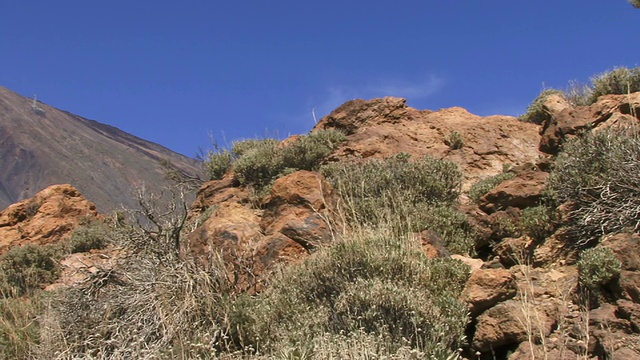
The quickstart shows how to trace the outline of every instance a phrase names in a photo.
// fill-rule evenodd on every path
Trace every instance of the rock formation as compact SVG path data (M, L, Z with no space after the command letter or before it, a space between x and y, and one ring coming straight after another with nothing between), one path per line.
M58 242L68 237L73 230L81 223L88 222L96 218L98 213L94 204L88 200L76 189L70 185L53 185L41 191L34 197L12 205L0 213L0 254L4 253L9 247L31 244L43 245Z

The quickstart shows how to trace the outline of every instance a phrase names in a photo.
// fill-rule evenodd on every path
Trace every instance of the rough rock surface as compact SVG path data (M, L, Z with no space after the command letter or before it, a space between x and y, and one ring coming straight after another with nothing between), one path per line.
M589 129L600 129L612 126L618 126L637 122L640 111L640 92L624 95L607 95L600 97L597 102L589 106L581 106L573 107L557 95L551 95L545 100L544 108L549 115L541 130L540 150L550 154L557 154L564 142L582 131Z
M516 285L515 278L511 272L505 269L481 269L472 272L471 276L467 282L463 295L463 300L469 304L471 315L474 317L480 314L485 310L499 303L515 296L517 290Z
M57 242L64 239L81 223L98 216L96 206L88 200L76 189L70 185L53 185L38 193L34 197L12 205L0 213L0 254L4 253L10 247L23 245L27 243L41 245Z
M506 209L509 207L516 207L522 209L538 205L542 196L542 192L546 185L549 175L549 173L534 168L525 172L512 179L503 182L480 199L479 204L480 209L489 214L497 211Z
M317 246L330 242L333 238L333 231L327 219L335 200L335 195L332 188L320 174L308 171L298 171L279 179L274 183L272 191L258 206L249 191L240 187L231 174L221 180L208 182L202 186L192 208L192 221L196 222L197 227L188 237L190 252L206 263L216 251L221 251L226 264L234 264L228 271L245 274L238 278L238 288L256 291L262 288L270 270L280 263L287 263L303 259Z
M406 106L406 99L390 97L368 101L362 100L353 100L344 104L322 119L313 129L337 129L345 131L348 139L330 156L329 160L360 159L372 157L384 158L403 152L418 157L428 155L436 158L450 160L460 165L465 177L463 188L467 189L479 179L502 172L505 166L517 166L528 163L536 163L541 153L537 150L540 137L537 125L522 122L513 117L500 115L484 117L475 115L460 107L456 107L434 111L426 110L422 111ZM463 144L458 150L447 144L454 132L461 137Z

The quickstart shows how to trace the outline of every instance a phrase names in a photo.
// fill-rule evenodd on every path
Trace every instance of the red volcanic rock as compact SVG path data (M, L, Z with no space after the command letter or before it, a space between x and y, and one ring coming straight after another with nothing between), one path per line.
M320 174L308 171L298 171L277 180L274 184L271 194L264 202L264 211L260 226L266 236L280 233L297 242L306 249L311 249L322 243L332 241L332 230L327 220L332 215L328 212L333 208L336 201L333 189Z
M557 154L562 144L573 136L587 129L601 129L613 126L618 126L637 122L640 111L640 92L626 95L609 95L601 96L596 103L589 106L582 106L572 107L558 99L558 95L549 96L544 105L545 110L551 115L543 125L541 130L540 151L551 154Z
M463 295L463 300L469 304L471 315L476 316L500 302L504 301L515 296L517 290L516 285L515 278L509 270L503 269L481 269L473 271L466 285Z
M507 180L502 183L482 197L479 202L480 209L487 213L492 213L496 211L514 207L522 209L538 205L550 174L548 173L535 169L525 172L515 178Z
M0 213L0 254L6 252L10 247L31 244L43 245L57 242L66 238L80 223L85 222L90 218L96 218L98 213L94 204L81 195L79 191L70 185L53 185L41 191L34 197L12 205Z
M256 208L250 192L234 181L232 172L221 180L208 182L201 187L192 209L191 221L198 221L198 226L188 237L189 249L193 255L205 262L213 256L220 254L227 265L230 276L238 277L238 287L244 290L259 291L267 280L271 269L277 264L294 262L307 257L310 250L322 243L329 243L333 238L333 232L327 220L335 200L333 189L320 174L308 171L298 171L276 180L270 195L263 199L260 208Z
M346 103L321 120L314 129L336 129L344 131L347 135L347 139L327 160L334 161L350 158L362 159L370 157L385 158L403 152L418 158L427 155L440 159L446 159L458 163L466 178L462 189L467 189L478 179L497 174L503 171L504 166L517 166L528 163L535 163L541 154L537 149L540 138L538 125L522 122L513 117L500 115L483 117L472 114L462 108L456 107L434 111L426 110L422 111L407 106L405 99L389 97L382 99L366 100L354 100ZM455 149L449 145L452 135L458 135L462 141L462 147Z

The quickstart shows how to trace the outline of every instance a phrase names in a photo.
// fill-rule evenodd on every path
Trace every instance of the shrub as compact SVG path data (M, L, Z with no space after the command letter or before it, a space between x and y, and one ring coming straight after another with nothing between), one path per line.
M327 156L336 149L339 144L346 140L346 136L341 132L334 130L317 130L304 137L300 138L289 146L284 147L282 155L284 164L287 168L291 168L299 170L315 170L320 166L320 162Z
M637 185L640 181L640 137L637 132L623 129L609 129L593 133L587 133L565 144L563 151L558 155L548 183L548 190L558 203L567 203L568 214L563 215L563 223L568 229L575 246L586 246L605 234L619 232L628 229L639 231L640 215L637 210L640 206L640 190Z
M582 251L580 260L578 261L579 279L579 283L593 294L599 293L602 286L606 285L619 276L622 265L620 261L609 248L598 247Z
M58 245L46 245L42 246L36 245L28 244L26 245L13 247L6 253L0 257L0 285L2 285L0 292L5 296L20 296L31 293L35 290L40 288L44 285L54 282L60 276L60 268L57 262L63 257L64 253L62 246Z
M474 247L477 235L474 229L469 223L466 215L458 211L451 206L442 205L438 206L428 205L416 206L414 225L410 230L418 232L427 229L432 230L441 237L447 250L454 254L466 254L473 255L475 250Z
M498 216L491 220L491 228L493 233L492 237L496 240L499 241L505 238L516 238L522 236L522 228L516 219L512 216L508 214L499 214L503 216Z
M86 252L95 249L103 249L108 245L113 242L113 235L111 229L106 224L99 222L93 222L88 224L80 226L73 231L69 240L69 246L71 253Z
M51 327L60 331L50 333L42 346L50 352L42 354L42 358L51 358L56 353L65 352L83 354L92 358L128 359L137 358L213 358L220 346L234 346L235 338L227 339L236 330L227 326L232 304L223 269L210 268L210 273L191 264L169 259L159 262L149 257L137 255L134 262L129 258L114 269L98 272L82 286L63 290L57 296L48 316L55 320ZM231 318L238 320L234 314Z
M560 90L554 89L544 89L539 95L532 103L528 108L526 113L520 116L519 119L524 122L527 122L537 124L542 124L548 119L549 115L544 109L544 103L550 95L559 95L564 96L564 92Z
M445 144L451 148L453 150L461 149L464 145L464 139L462 135L456 131L451 131L448 136L445 140Z
M258 142L244 142L234 145L234 152L238 158L235 163L234 168L239 180L243 184L252 186L260 191L268 186L280 176L299 170L317 170L322 160L347 138L341 133L335 130L321 130L300 137L290 144L283 146L276 140L270 139Z
M412 162L402 154L385 160L373 160L362 163L344 163L330 164L320 170L331 182L354 202L362 202L355 211L365 215L369 210L379 210L383 205L371 209L365 203L379 201L386 202L390 200L386 195L398 195L409 203L451 204L457 200L463 176L454 162L425 157Z
M624 67L620 67L608 72L603 73L592 78L592 84L593 90L591 96L591 104L597 101L598 97L609 94L626 94L640 91L640 67L631 69Z
M428 260L416 242L406 238L396 238L385 230L377 229L318 252L304 263L286 270L276 280L256 306L255 334L262 340L262 350L272 351L296 344L316 343L313 339L338 336L370 334L382 339L388 339L395 351L406 344L431 356L440 356L453 353L462 342L468 318L465 305L458 300L469 273L468 267L455 260Z
M207 178L210 180L218 180L222 178L231 167L233 162L233 155L228 149L222 149L214 152L210 152L207 154L207 158L204 163Z
M32 358L32 349L38 344L40 336L40 325L37 319L42 312L42 303L39 296L33 296L28 299L22 298L5 298L0 295L0 358L5 359L25 359Z
M569 84L563 95L567 101L574 106L582 106L589 105L593 103L591 100L593 92L593 88L587 84L583 84L575 80L571 80Z
M430 229L435 231L443 238L450 251L467 253L471 251L474 235L464 216L452 208L458 197L462 176L455 163L426 157L412 162L405 153L385 160L374 160L362 163L337 163L324 166L321 171L342 197L344 206L342 210L352 226L372 226L384 224L392 229L398 235Z
M255 146L245 152L234 164L234 170L238 176L238 180L243 184L248 185L252 185L258 188L264 187L272 182L286 167L281 156L281 150L278 146L279 142L273 139L268 139L255 144Z
M522 211L521 226L525 233L534 239L541 241L553 234L556 228L556 218L554 210L548 206L540 205L535 207L527 208Z
M485 195L503 182L507 180L515 178L515 173L507 171L493 176L488 177L477 182L470 188L469 193L469 197L476 203Z

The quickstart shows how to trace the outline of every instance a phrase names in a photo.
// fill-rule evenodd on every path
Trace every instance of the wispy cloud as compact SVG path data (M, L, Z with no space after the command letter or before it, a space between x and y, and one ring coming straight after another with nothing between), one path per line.
M327 87L324 93L312 102L312 106L318 117L324 116L345 102L353 99L360 98L367 99L388 96L406 97L409 101L418 101L426 99L443 88L447 82L442 78L433 75L412 80L394 79L383 79L371 82L365 84L355 85L335 84Z

